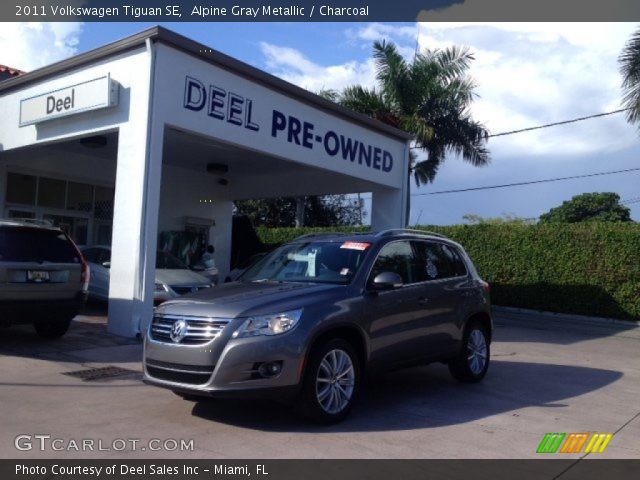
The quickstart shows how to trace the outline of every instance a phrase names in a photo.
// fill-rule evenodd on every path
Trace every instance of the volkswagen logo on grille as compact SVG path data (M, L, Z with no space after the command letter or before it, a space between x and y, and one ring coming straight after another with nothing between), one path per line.
M170 335L171 340L175 343L180 343L187 333L187 328L188 328L186 320L178 320L173 323L171 330Z

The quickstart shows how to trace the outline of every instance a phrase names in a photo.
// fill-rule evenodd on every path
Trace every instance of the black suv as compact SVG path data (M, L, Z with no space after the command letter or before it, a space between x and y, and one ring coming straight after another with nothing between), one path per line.
M144 365L146 382L172 390L187 399L196 400L204 396L239 395L275 393L281 397L295 394L297 406L308 416L325 423L338 421L346 416L358 394L363 374L436 361L446 361L454 377L464 382L476 382L484 377L488 369L492 329L488 284L480 278L468 256L460 245L440 235L422 231L389 230L370 234L315 234L303 236L273 251L245 272L237 281L166 302L156 309L145 339Z
M31 221L0 220L0 324L7 326L13 324L33 324L37 333L46 338L56 338L65 334L73 318L80 310L85 303L89 280L89 268L73 241L61 230L45 224L35 224Z

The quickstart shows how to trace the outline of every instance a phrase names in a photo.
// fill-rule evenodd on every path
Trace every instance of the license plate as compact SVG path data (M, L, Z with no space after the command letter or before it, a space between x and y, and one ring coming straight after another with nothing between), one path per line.
M46 271L31 270L27 272L27 277L28 281L33 282L39 283L44 282L48 282L50 279L49 273L50 272Z

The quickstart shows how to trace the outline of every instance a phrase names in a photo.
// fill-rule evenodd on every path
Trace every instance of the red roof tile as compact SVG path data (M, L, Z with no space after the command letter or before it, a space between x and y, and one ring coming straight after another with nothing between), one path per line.
M22 74L26 72L23 71L18 69L13 68L0 64L0 73L7 73L11 76L17 76Z

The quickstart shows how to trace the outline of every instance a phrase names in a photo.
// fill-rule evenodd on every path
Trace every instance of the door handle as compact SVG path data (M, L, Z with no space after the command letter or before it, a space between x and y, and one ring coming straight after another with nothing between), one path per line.
M427 305L429 301L430 300L426 297L419 297L418 300L418 304L421 305Z

